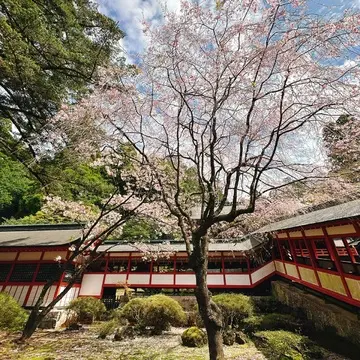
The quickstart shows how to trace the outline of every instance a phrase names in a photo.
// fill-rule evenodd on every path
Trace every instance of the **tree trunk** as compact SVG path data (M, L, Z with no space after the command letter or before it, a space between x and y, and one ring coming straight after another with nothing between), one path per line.
M193 260L196 277L196 284L197 286L195 292L200 314L204 323L207 332L210 360L224 360L222 333L223 321L221 311L217 305L211 300L211 296L207 287L207 267L208 263L207 240L203 238L199 243L204 242L203 246L199 246L194 245ZM192 243L196 245L196 242Z

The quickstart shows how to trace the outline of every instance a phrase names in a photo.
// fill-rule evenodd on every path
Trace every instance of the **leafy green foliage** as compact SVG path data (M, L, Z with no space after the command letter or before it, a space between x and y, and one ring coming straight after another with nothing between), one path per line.
M113 191L114 187L110 179L103 168L94 168L85 163L74 163L62 168L61 162L54 162L46 165L47 175L49 179L49 183L47 187L48 192L58 196L65 200L81 201L87 204L91 204L100 205L102 200L110 195Z
M323 349L319 347L306 337L301 335L281 330L276 331L263 331L255 333L253 339L258 348L263 352L267 359L272 360L286 359L299 360L306 360L323 359Z
M0 292L0 329L3 330L13 331L17 331L21 330L24 326L27 320L28 316L26 312L16 301L13 297L4 292Z
M127 319L131 325L135 325L140 331L148 327L150 328L154 334L161 334L164 330L168 329L170 325L176 326L183 325L186 321L186 315L179 303L175 300L165 295L154 295L147 298L136 298L129 301L121 310L121 315Z
M106 312L106 308L104 304L98 299L90 297L81 297L76 299L75 299L68 305L67 309L71 310L75 312L79 318L80 322L90 317L93 319L100 319L101 315Z
M16 217L17 218L34 213L41 208L42 198L41 190L38 184L31 177L31 176L23 165L13 160L4 154L0 152L0 223L2 218Z
M254 311L254 307L251 298L245 295L241 294L220 294L212 297L212 299L220 308L222 312L224 323L225 325L230 327L239 325L244 319L252 315Z
M168 329L170 325L177 326L182 325L186 320L186 315L179 303L175 300L167 296L159 294L150 297L146 299L146 307L145 320L146 326L152 327L155 333L160 334L164 330Z
M204 346L207 342L207 338L206 333L199 328L195 326L193 326L184 331L182 335L181 334L182 343L184 346L191 347L200 347Z
M125 317L129 322L131 325L135 325L140 327L144 326L143 324L145 316L146 299L140 298L135 298L131 300L120 310L120 312L121 316Z
M114 46L122 35L114 21L98 12L94 2L87 0L64 1L60 0L49 1L45 0L36 1L30 0L3 0L0 5L0 40L1 44L0 63L0 117L11 120L18 133L22 136L21 140L34 149L32 135L40 130L46 123L48 118L57 111L62 101L68 100L70 96L73 101L83 94L89 84L95 79L98 66L107 64ZM12 138L2 144L3 149L12 152L17 145Z
M153 221L149 219L135 218L131 219L124 225L121 238L125 240L147 240L158 239L162 236L159 226Z

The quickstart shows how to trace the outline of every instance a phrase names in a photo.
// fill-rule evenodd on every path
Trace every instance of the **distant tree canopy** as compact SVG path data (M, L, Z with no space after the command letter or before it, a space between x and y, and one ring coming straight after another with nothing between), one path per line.
M23 165L0 152L0 224L2 218L19 217L25 216L38 211L41 207L42 192L39 185L31 176Z
M114 47L123 34L114 21L98 12L95 3L89 0L64 1L60 0L3 0L0 5L0 121L10 120L11 126L6 128L0 124L0 150L25 163L28 158L33 159L40 145L35 136L46 124L49 118L55 114L64 100L75 101L88 90L88 85L95 81L98 67L109 62ZM23 155L26 148L28 157Z

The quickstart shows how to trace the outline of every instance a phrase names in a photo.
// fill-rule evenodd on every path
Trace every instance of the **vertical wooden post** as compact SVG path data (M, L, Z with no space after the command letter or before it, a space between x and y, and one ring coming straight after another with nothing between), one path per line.
M225 287L226 285L226 280L225 267L225 263L224 256L223 252L221 252L221 256L222 270L224 285Z
M348 297L352 298L351 293L349 289L347 284L339 257L334 243L332 239L330 239L327 232L326 227L322 227L325 237L325 241L327 245L329 250L332 254L336 266L339 274L341 278L345 291Z
M306 237L304 230L301 230L302 235L304 242L305 245L308 251L311 264L319 287L322 287L321 284L317 271L317 267L316 258L313 252L313 248L311 242L311 240ZM310 245L309 243L310 241Z
M296 268L299 280L300 279L301 279L300 273L298 267L298 265L296 257L296 251L293 246L292 240L290 239L289 232L286 232L288 237L288 241L291 254L293 258L294 264Z

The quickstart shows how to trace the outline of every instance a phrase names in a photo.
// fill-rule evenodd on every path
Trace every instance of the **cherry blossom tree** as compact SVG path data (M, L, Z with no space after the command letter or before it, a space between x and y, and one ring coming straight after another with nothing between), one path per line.
M152 179L143 172L139 175L136 171L136 166L132 165L132 171L123 171L122 177L124 182L126 178L126 189L123 187L106 199L100 209L94 206L86 205L80 202L65 201L58 197L47 197L46 202L42 209L45 214L56 215L60 217L83 225L79 239L69 247L69 256L65 260L58 256L53 261L58 263L57 273L50 277L44 286L30 314L19 341L22 342L31 337L42 320L70 290L76 281L93 262L102 257L115 245L108 246L105 251L99 251L99 247L111 235L119 237L123 225L135 216L158 218L166 217L166 209L160 206L161 202L156 202L158 196L152 190ZM51 286L58 281L58 275L66 272L67 285L59 291L54 299L49 304L44 304L44 300ZM172 224L166 223L169 229Z
M360 167L360 122L357 118L347 115L341 115L336 121L329 124L324 128L323 135L329 159L332 166L332 170L336 173L338 173L343 177L348 179L355 183L359 181Z
M267 210L266 202L259 202L268 193L305 180L324 176L323 157L318 154L317 140L321 135L321 125L345 113L357 115L359 96L359 59L354 49L359 42L360 14L349 12L337 17L322 18L307 13L306 1L294 0L242 0L227 0L211 5L206 1L182 1L180 13L165 12L163 24L154 27L144 22L144 32L148 35L149 45L144 55L138 57L139 71L126 78L120 77L112 68L104 69L102 79L94 93L71 111L71 131L81 131L80 122L91 120L91 126L103 134L100 141L103 148L111 152L118 142L128 142L140 157L142 166L152 174L163 203L176 221L196 276L196 297L207 332L211 360L224 360L222 345L222 317L207 288L208 251L210 238L223 226L254 212L257 205ZM190 197L184 181L188 168L195 169L196 184ZM89 142L81 140L77 143L77 149L89 154ZM66 108L59 118L70 115ZM198 212L192 210L198 204ZM86 117L77 115L86 112Z

